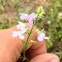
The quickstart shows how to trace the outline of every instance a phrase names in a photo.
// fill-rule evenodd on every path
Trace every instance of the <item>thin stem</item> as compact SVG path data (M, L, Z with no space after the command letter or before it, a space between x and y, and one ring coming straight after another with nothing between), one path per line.
M34 24L33 23L30 33L29 32L28 37L26 41L26 46L28 41L28 40L32 32Z
M30 33L29 32L28 37L26 41L26 43L24 47L23 55L24 61L26 58L25 53L27 46L28 41L33 29L34 24L33 23Z

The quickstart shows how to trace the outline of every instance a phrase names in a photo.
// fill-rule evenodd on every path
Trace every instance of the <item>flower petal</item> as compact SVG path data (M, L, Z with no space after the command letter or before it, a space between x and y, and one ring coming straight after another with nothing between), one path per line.
M38 40L41 41L43 41L43 38L38 36Z
M34 13L30 14L29 17L30 15L32 19L34 19L38 16Z
M19 13L21 14L20 19L23 20L27 20L28 14L24 13Z
M41 31L42 33L44 31L44 27Z
M21 39L24 39L24 36L23 35L19 35L20 40Z
M12 36L14 37L17 37L18 36L17 31L13 31L12 34L13 32Z
M26 27L26 24L22 23L23 22L18 22L19 24L17 26L18 30L19 29Z
M27 31L26 30L25 28L21 28L21 34L23 34Z
M33 19L30 19L28 22L31 24L33 24Z
M47 37L43 38L46 39L50 39Z

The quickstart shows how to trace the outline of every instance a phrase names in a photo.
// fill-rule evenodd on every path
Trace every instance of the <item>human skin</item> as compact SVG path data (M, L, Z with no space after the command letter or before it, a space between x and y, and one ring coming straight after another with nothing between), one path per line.
M13 27L8 29L0 30L0 62L17 62L17 61L20 57L20 56L23 51L23 47L21 39L18 38L20 37L13 38L12 35L13 30L14 31L18 31L18 28L17 30L16 26ZM29 40L30 41L31 40L35 40L38 42L36 44L30 43L29 42L27 49L29 53L31 53L26 55L28 55L30 59L29 62L60 62L59 58L57 58L59 57L55 55L50 53L47 53L46 44L44 40L40 42L40 41L37 40L37 33L35 32L33 32L30 37ZM25 39L24 39L26 42L27 37L25 33L24 37L25 35ZM28 28L31 29L31 25L28 25ZM32 28L35 29L36 29L36 27ZM20 60L19 62L21 62ZM28 50L28 49L29 49L30 50Z

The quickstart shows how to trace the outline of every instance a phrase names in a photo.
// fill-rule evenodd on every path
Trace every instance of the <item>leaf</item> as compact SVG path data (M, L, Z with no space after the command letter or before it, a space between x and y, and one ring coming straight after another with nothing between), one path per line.
M39 34L41 31L38 30L40 29L36 29L36 32Z
M25 42L23 39L22 41L23 45Z
M31 40L30 42L35 44L37 41L35 41Z

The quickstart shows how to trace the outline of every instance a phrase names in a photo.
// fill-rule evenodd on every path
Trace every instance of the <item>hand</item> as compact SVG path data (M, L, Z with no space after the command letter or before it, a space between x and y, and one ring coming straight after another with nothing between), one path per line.
M20 57L20 56L23 51L23 46L21 40L21 38L20 40L17 36L17 38L13 38L12 36L12 32L18 30L15 25L14 27L13 27L9 29L0 30L0 62L17 62L17 61ZM30 54L27 54L30 59L29 62L59 62L59 60L58 56L55 55L50 53L47 53L46 48L46 46L45 41L40 42L39 40L38 42L37 38L37 34L36 33L32 33L29 39L29 41L32 40L37 40L36 44L31 43L28 45L27 52ZM30 29L30 27L32 26L28 25L29 29ZM26 41L27 37L25 33L26 38L25 39ZM33 28L36 29L36 27ZM19 62L21 62L20 60Z

